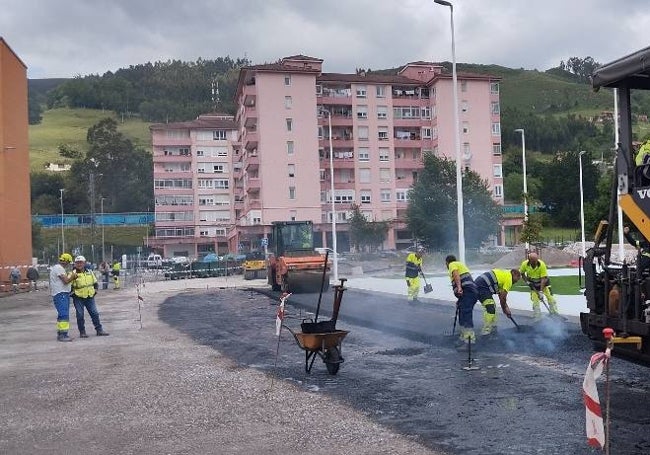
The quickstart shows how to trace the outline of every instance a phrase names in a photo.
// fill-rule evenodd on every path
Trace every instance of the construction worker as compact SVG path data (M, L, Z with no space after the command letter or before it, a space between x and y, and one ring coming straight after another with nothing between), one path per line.
M650 139L640 146L640 147L635 157L635 162L636 166L641 166L650 163Z
M522 261L519 269L523 279L531 289L530 296L532 302L533 314L533 320L541 320L540 299L540 291L548 302L550 314L558 314L557 305L556 301L552 293L546 265L543 261L539 259L538 254L533 252L528 255L528 259Z
M74 263L74 269L77 276L71 283L72 293L72 298L76 313L77 324L80 335L80 338L88 338L85 329L84 308L88 311L96 331L97 336L108 336L109 334L103 330L97 309L94 297L97 291L98 286L98 282L96 277L92 270L87 270L86 265L86 260L84 256L76 256Z
M636 266L637 272L637 278L644 281L641 287L644 300L645 299L650 299L650 279L644 277L645 272L650 271L650 243L641 235L641 240L636 240L630 231L629 226L625 226L623 230L624 236L629 243L637 249L638 254Z
M111 273L113 277L114 285L114 289L119 289L120 287L119 274L120 276L121 265L119 261L115 260L113 263L111 270Z
M50 273L50 290L54 305L57 311L57 341L68 342L73 340L68 336L69 326L69 303L71 287L71 283L77 276L75 272L68 273L65 268L72 263L72 256L67 253L63 253L59 258L59 263L52 267Z
M497 321L495 302L492 295L496 294L499 296L499 300L503 313L510 317L511 312L507 303L507 295L512 287L521 277L521 273L516 269L493 269L478 276L475 280L478 289L479 299L483 307L483 327L481 333L483 335L489 335L496 329Z
M416 251L409 253L406 259L406 266L405 273L407 288L407 300L410 302L417 302L420 289L420 281L419 276L422 272L422 257L425 249L419 246Z
M476 338L473 326L473 309L475 304L478 299L478 289L467 266L461 262L458 261L454 255L448 255L445 260L454 294L458 300L456 304L458 313L458 322L460 326L460 340L464 343L475 342Z

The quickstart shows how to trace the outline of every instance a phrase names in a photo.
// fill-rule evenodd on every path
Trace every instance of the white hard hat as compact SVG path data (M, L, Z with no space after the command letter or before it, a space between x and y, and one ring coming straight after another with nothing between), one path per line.
M86 262L86 258L83 256L80 255L75 258L75 262Z

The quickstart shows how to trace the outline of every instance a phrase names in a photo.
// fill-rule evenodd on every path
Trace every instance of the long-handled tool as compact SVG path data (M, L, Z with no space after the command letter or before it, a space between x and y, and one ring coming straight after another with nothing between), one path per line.
M453 327L452 332L452 336L456 335L455 334L455 330L457 323L459 315L459 302L457 302L456 305L456 309L454 319Z
M524 332L528 331L531 327L526 325L521 325L516 322L512 315L511 315L506 316L510 319L515 326L518 332Z
M427 282L426 278L423 273L424 272L420 271L420 275L421 275L424 281L425 285L423 289L423 290L425 294L429 293L433 291L432 285L431 284Z
M536 292L539 300L542 302L548 312L550 317L552 317L566 321L567 319L563 316L557 313L553 313L550 308L549 304L547 303L545 294L541 290L537 289L533 283L529 282L528 285L532 292Z

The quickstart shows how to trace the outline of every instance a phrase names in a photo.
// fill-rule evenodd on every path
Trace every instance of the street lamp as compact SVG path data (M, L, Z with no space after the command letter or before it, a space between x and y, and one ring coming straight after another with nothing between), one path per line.
M583 259L586 256L585 239L584 212L584 202L583 183L583 179L582 158L583 154L588 153L585 151L579 151L579 172L580 194L580 207L581 229L582 255Z
M63 196L64 190L62 187L60 190L61 217L61 226L62 246L62 253L65 253L65 248L64 227L64 215Z
M522 153L523 179L524 213L524 222L527 223L529 214L528 209L528 203L527 182L526 159L525 136L525 132L523 128L513 130L517 133L521 133L522 143ZM529 242L526 240L525 246L527 253L529 249Z
M462 181L460 141L458 102L458 88L456 67L455 44L455 39L453 15L453 7L452 3L444 0L434 0L434 3L450 7L451 40L452 56L452 80L453 92L454 114L454 142L456 154L456 173L457 195L457 211L458 233L459 260L464 263L465 261L465 243L464 226Z
M321 109L322 113L328 116L329 151L330 171L330 190L331 194L332 230L333 269L334 283L338 282L338 266L337 243L336 216L335 202L334 185L334 167L333 154L332 133L331 112L325 109Z
M105 248L104 217L104 201L106 198L100 196L100 200L101 220L101 232L102 236L101 240L102 244L102 262L105 262Z

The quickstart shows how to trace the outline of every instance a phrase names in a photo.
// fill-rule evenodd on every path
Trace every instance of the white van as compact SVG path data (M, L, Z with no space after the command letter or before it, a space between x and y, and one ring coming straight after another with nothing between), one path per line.
M163 264L163 261L161 256L157 254L151 253L148 257L146 261L146 266L149 268L161 268Z

